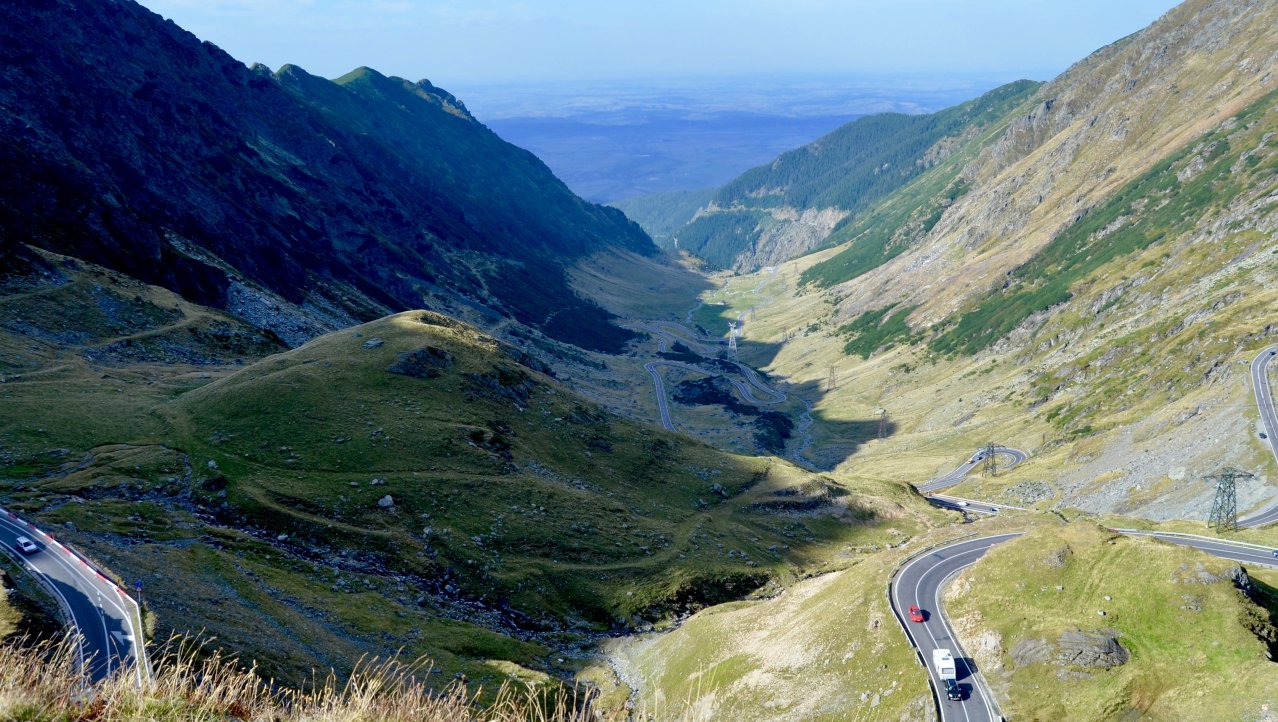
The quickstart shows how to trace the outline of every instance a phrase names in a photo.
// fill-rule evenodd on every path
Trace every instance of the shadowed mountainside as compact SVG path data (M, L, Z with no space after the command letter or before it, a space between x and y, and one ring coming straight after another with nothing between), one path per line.
M476 302L561 340L597 350L616 351L631 335L608 323L609 314L571 292L563 268L582 256L608 248L655 254L650 239L618 211L578 199L532 154L507 144L474 119L456 98L424 81L413 83L362 68L332 82L287 65L274 74L262 66L249 67L132 2L46 0L0 6L0 164L0 237L79 257L178 292L190 300L230 311L296 345L322 332L404 309Z

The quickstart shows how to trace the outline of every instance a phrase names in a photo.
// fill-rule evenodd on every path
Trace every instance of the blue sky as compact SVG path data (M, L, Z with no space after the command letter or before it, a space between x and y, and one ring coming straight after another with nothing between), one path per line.
M273 68L291 62L319 75L334 77L362 64L412 79L427 78L448 89L503 83L745 76L929 75L968 74L1004 81L1024 77L1046 80L1095 49L1146 26L1177 3L1166 0L520 0L141 0L143 4L246 62L262 62Z

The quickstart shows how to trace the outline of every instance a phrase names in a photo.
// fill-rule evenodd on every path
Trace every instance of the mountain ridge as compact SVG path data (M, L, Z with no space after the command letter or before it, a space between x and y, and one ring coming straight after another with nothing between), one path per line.
M997 284L994 279L1023 262L1067 226L1078 221L1106 195L1151 168L1160 156L1187 144L1257 99L1275 84L1274 70L1278 68L1278 44L1265 23L1274 13L1270 4L1228 1L1185 2L1144 30L1093 53L1037 92L1032 107L962 172L973 188L939 218L935 228L910 251L866 275L846 296L840 313L851 317L886 300L907 304L920 303L923 288L931 294L911 318L913 326L934 326L972 297ZM1189 95L1172 104L1164 100L1183 86Z
M826 243L841 241L837 233L880 200L941 161L987 125L999 122L1006 111L1038 86L1034 81L1020 80L995 88L972 100L932 113L914 115L886 113L860 117L805 146L786 152L767 164L750 170L720 188L712 199L681 229L674 231L681 247L717 266L745 272L796 257Z
M564 268L577 258L610 247L650 255L657 252L645 234L618 212L579 200L530 153L511 147L469 116L460 100L424 81L415 85L357 69L340 83L315 78L293 65L273 74L261 65L250 68L132 2L77 2L57 2L5 6L4 60L14 71L0 78L0 121L8 137L0 151L7 166L0 234L85 258L175 290L196 302L230 309L296 345L320 332L401 309L478 301L562 340L616 352L631 334L608 323L611 316L569 289Z
M1188 482L1229 464L1254 470L1257 482L1239 488L1240 507L1273 496L1274 468L1260 445L1243 367L1257 351L1273 342L1274 210L1278 83L1278 7L1244 0L1189 0L1142 31L1093 53L1029 98L978 155L929 170L866 213L879 230L854 223L852 240L779 266L778 274L799 274L799 285L745 326L745 341L789 340L759 365L794 382L829 386L847 374L863 380L866 388L831 387L817 403L817 419L837 421L891 409L903 432L838 467L846 473L882 474L879 463L901 464L922 478L945 470L936 464L917 465L903 449L947 443L992 437L1031 451L1040 471L1019 468L1002 481L969 479L957 492L1010 503L1125 513L1157 519L1206 517L1212 487ZM814 431L821 444L839 443L819 422ZM733 289L753 282L729 280Z

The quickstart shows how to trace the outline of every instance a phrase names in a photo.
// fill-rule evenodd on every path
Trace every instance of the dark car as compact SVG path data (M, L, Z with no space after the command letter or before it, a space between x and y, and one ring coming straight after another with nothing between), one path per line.
M951 679L944 680L945 691L947 698L952 701L961 701L963 698L963 693L962 689L955 680Z

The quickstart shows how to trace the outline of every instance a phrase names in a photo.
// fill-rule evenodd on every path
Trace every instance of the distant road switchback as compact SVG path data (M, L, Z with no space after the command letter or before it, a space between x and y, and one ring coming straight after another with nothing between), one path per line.
M984 449L978 449L969 459L953 471L929 482L916 487L920 493L927 494L959 483L971 471L981 465L984 459ZM1029 453L1009 447L995 446L994 451L997 457L1004 457L1008 460L1006 464L998 467L1002 470L1007 470L1012 468L1028 459Z
M671 367L707 375L720 375L725 377L744 402L761 405L782 404L792 398L789 394L764 382L757 370L736 360L726 360L735 367L741 378L732 378L721 371L672 360L658 360L646 363L644 367L652 379L661 423L666 430L675 431L676 426L671 415L668 395L660 368ZM624 328L648 333L656 337L660 354L670 352L674 343L679 343L694 353L709 358L715 358L728 347L723 339L706 337L678 322L658 320L647 322L624 324ZM813 403L796 394L793 398L805 407L794 429L800 443L786 453L786 457L810 469L812 464L803 456L813 443L811 432ZM766 300L753 308L760 308L771 303L775 298L763 295L762 289L776 277L776 268L771 268L752 291ZM686 314L687 323L691 323L691 315L703 304L699 303ZM739 313L737 324L743 323L748 311Z

